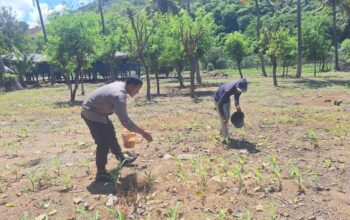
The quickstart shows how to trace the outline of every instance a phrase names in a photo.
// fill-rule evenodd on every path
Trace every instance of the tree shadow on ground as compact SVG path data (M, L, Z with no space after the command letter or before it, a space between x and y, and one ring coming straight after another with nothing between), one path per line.
M68 108L76 106L81 106L83 102L84 101L78 101L72 102L69 101L65 102L58 102L54 103L57 109L58 108Z
M350 84L349 80L337 80L333 79L319 80L311 79L303 78L305 79L301 79L294 81L295 84L299 84L302 86L307 87L313 89L325 88L325 87L337 85L335 86L345 86L350 88Z
M246 140L242 140L230 139L228 145L227 143L227 147L228 149L239 150L247 150L248 153L252 154L259 153L260 151L260 150L256 148L256 144L250 142Z

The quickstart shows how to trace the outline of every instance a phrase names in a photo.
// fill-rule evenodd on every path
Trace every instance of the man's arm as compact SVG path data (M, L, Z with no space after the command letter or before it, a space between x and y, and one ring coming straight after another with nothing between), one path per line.
M129 118L126 108L126 98L124 97L117 97L113 103L113 104L116 110L115 112L118 117L119 120L124 127L128 130L139 134L143 136L149 142L153 140L151 134L150 134L138 126Z
M237 110L237 111L241 111L241 109L239 103L239 98L241 94L242 93L239 93L234 95L235 106Z

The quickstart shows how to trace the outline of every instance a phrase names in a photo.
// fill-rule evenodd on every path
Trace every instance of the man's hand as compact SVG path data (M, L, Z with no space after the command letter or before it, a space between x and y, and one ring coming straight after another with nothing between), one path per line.
M224 119L222 120L224 124L228 124L228 119Z
M238 106L237 104L236 109L237 112L241 112L241 109L239 105Z
M152 142L153 140L152 135L149 133L145 131L142 133L143 138L145 138L148 142Z

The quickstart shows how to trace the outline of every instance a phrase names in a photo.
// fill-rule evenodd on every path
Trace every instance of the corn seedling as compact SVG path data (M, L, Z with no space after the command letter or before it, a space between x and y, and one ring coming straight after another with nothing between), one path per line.
M64 175L62 178L62 182L65 188L65 190L71 189L72 187L72 175L68 174Z
M119 220L124 220L126 219L125 215L121 212L119 210L110 208L106 206L101 206L105 209L114 216L112 217Z
M15 174L16 180L18 179L18 173L20 169L21 168L17 165L16 164L9 166L9 171L10 169L11 173Z
M348 127L347 129L343 124L339 124L341 125L338 125L334 128L333 128L331 132L332 132L334 136L335 136L340 139L340 144L343 146L345 138L348 136L349 131Z
M100 219L100 215L98 210L94 213L96 214L92 213L89 213L88 211L81 207L80 207L76 209L76 212L80 214L83 218L81 219L92 220L98 220ZM80 219L79 217L78 219Z
M55 165L55 170L58 176L62 175L61 174L62 161L61 160L59 156L58 156L54 158L53 161L54 167Z
M219 165L218 165L215 167L216 173L219 177L221 181L222 182L223 182L223 178L225 173L222 171L222 167Z
M332 165L332 160L328 159L324 159L326 160L323 160L322 164L324 168L328 168L327 169L331 167Z
M314 147L318 147L319 138L318 137L317 133L313 130L309 130L308 133L308 137L310 141L314 144Z
M179 178L181 180L180 183L182 187L184 183L188 180L188 176L184 170L183 169L182 164L178 164L178 168L175 174L175 176Z
M51 180L51 175L49 170L47 166L44 166L43 171L41 175L41 178L47 181Z
M236 159L237 163L238 162L242 173L244 173L244 166L245 162L244 158L243 158L239 155Z
M273 173L277 179L278 181L278 191L282 191L282 187L281 174L281 170L279 166L277 164L277 160L276 156L272 155L270 159L270 168Z
M249 210L247 210L243 212L238 212L233 215L239 220L253 220L253 216Z
M90 175L91 174L91 170L90 161L86 156L84 159L80 161L80 163L81 167L82 167L84 168L87 175Z
M177 220L178 218L178 210L181 204L180 202L177 202L174 208L171 208L171 207L167 209L164 213L164 215L166 218L166 220Z
M226 220L227 214L225 209L220 209L218 213L218 220Z
M238 179L239 183L239 189L243 189L242 188L244 185L244 181L241 170L240 166L236 165L234 165L231 170L232 171L227 172L227 175L230 177L234 177Z
M317 188L318 186L318 174L315 170L311 169L309 169L308 172L308 178L311 183L312 181L312 184L311 184L313 188Z
M302 184L301 172L296 166L295 168L293 164L292 163L292 168L288 170L289 175L291 178L295 178L295 177L297 178L298 188L299 193L305 193L305 188Z
M201 182L204 188L206 186L207 182L207 171L205 167L202 162L198 164L198 168L200 176Z
M269 207L268 208L269 214L269 218L270 220L274 220L277 219L276 210L276 206L275 208L274 204L270 203Z
M146 182L146 191L149 192L152 188L156 179L155 175L153 174L151 170L149 172L145 171L144 174Z
M260 190L264 189L263 188L264 180L264 178L260 169L253 169L256 179L259 185Z
M243 140L245 139L245 133L244 129L237 129L238 134L242 141Z
M35 174L32 172L28 172L27 176L30 181L32 189L32 193L33 192L35 191L35 187L37 182L37 178L36 174Z
M340 170L340 174L343 174L346 170L345 166L346 165L342 164L337 168Z

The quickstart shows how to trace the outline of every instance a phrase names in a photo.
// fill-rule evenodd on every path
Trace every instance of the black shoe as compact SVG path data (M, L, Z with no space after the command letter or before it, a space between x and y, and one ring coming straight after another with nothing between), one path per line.
M114 181L113 176L104 169L103 170L97 171L95 179L95 181L100 182L112 182Z
M138 155L134 153L126 153L128 154L124 154L122 159L121 157L119 160L120 161L122 166L128 166L132 164L138 157Z

